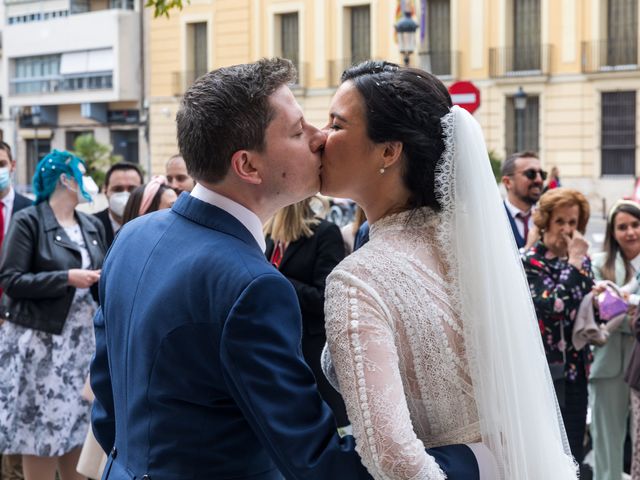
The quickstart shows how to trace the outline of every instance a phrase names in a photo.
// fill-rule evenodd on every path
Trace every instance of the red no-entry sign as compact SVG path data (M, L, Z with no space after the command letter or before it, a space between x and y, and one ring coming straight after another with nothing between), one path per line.
M470 82L466 81L461 81L453 83L448 89L454 105L458 105L471 113L474 113L480 105L480 92L477 87Z

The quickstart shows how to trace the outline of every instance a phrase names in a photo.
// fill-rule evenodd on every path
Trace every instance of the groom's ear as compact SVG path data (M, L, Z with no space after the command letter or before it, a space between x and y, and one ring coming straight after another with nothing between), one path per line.
M244 182L257 185L262 183L262 179L257 166L258 157L254 152L246 150L238 150L231 156L230 168L239 179Z
M388 168L398 163L402 156L403 148L403 143L400 141L390 141L384 143L383 156L383 167Z

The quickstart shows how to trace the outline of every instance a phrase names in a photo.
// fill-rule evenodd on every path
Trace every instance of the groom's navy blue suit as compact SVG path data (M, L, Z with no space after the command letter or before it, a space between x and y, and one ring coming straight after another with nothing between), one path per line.
M238 220L220 209L183 193L171 209L139 218L122 228L103 266L100 288L102 306L95 318L97 350L91 369L91 382L96 396L92 421L96 437L109 456L104 479L210 480L239 479L263 480L292 479L370 478L354 450L353 437L338 438L332 413L319 396L312 373L303 360L300 348L301 320L295 292L290 283L267 262L255 239ZM467 447L455 446L432 452L451 478L474 478L475 460Z

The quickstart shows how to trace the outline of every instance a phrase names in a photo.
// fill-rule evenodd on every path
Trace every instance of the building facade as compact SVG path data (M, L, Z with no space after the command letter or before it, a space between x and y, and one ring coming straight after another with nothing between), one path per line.
M142 17L133 0L6 0L4 6L3 45L1 70L4 99L2 103L3 139L13 147L18 166L16 184L28 190L37 160L53 149L72 149L76 137L89 132L101 143L113 146L113 154L120 155L126 160L138 163L147 157L144 123L141 112L143 89L141 34Z
M637 93L640 89L639 30L639 0L418 0L401 2L407 7L413 6L415 20L420 24L417 51L411 57L412 64L432 71L448 85L460 80L472 81L481 91L481 107L474 113L484 129L489 149L502 158L516 150L537 150L545 167L558 166L564 184L582 189L596 206L631 193L638 170L638 124ZM176 152L175 117L181 95L195 78L213 68L274 55L288 57L298 66L299 78L295 91L308 119L319 127L326 122L326 111L342 70L352 63L368 58L384 58L401 63L393 27L397 19L398 0L194 0L181 11L172 12L170 18L154 19L150 26L150 139L153 171L162 171L166 159ZM525 109L517 109L513 97L521 89L527 99Z

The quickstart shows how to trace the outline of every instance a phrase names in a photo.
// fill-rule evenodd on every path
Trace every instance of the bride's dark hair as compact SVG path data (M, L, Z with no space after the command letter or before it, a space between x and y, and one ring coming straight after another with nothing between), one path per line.
M435 195L435 172L437 163L445 147L443 139L443 131L440 119L449 112L452 105L450 96L444 84L436 77L422 70L414 68L402 68L395 64L384 61L366 61L343 71L341 82L352 81L364 100L368 136L374 142L399 141L403 143L404 166L403 179L411 194L410 203L412 208L428 206L437 210L441 207Z

